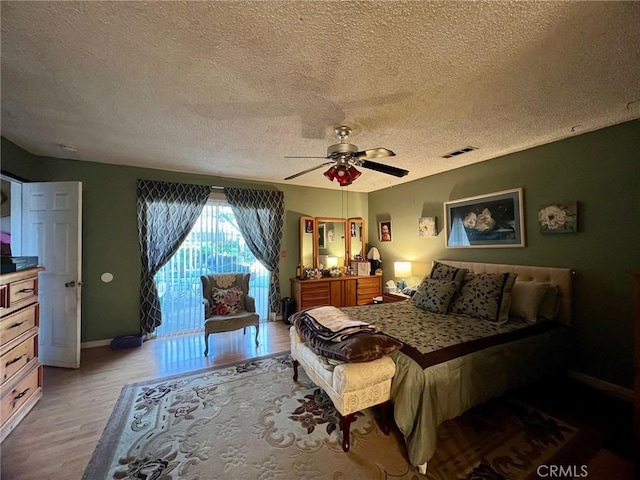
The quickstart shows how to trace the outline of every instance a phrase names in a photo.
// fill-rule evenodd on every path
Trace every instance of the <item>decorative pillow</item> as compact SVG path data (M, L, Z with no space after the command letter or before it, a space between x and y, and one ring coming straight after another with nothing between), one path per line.
M560 294L558 285L554 283L550 283L548 288L542 300L538 310L538 318L545 320L556 320L559 313L560 304L559 300Z
M509 310L510 315L522 318L533 323L537 322L539 308L546 293L550 288L548 283L543 283L532 281L516 281L512 289L511 304Z
M460 284L464 281L465 277L468 272L468 269L454 267L435 261L433 267L429 276L429 278L436 280L441 280L456 281Z
M449 311L456 314L467 315L497 323L506 323L508 319L509 307L511 299L511 291L515 282L516 274L510 273L480 273L476 274L467 274L461 288L452 301Z
M402 342L382 333L366 333L353 335L346 340L338 342L334 342L318 338L313 333L310 327L306 325L304 321L297 321L295 327L303 340L316 354L324 356L329 359L354 363L366 362L378 359L390 354L399 349L403 346Z
M455 281L437 280L427 278L421 283L420 287L416 292L412 299L416 306L424 310L440 314L446 314L450 303L454 295L459 287L459 283Z
M243 301L243 292L240 286L238 286L227 289L212 288L210 303L210 315L231 315L239 313L244 310Z

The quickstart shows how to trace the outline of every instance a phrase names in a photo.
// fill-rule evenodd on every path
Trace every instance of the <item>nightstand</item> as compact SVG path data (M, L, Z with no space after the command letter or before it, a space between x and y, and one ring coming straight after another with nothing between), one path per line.
M391 303L406 300L410 298L412 298L408 295L407 295L400 293L383 293L383 303Z

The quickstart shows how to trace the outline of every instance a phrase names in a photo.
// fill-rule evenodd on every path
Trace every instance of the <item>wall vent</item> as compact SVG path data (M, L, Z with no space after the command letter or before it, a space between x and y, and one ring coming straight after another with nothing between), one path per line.
M467 146L463 148L446 154L441 157L442 158L446 158L444 159L450 158L475 150L477 150L477 147L469 146Z

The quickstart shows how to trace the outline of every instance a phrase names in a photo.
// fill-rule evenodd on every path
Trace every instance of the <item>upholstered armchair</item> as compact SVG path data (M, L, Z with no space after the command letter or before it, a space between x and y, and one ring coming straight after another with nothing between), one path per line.
M213 274L201 276L204 308L205 344L204 356L207 356L209 351L208 337L212 333L231 331L243 328L246 335L246 326L255 326L256 333L255 342L258 346L259 316L256 312L254 298L249 295L249 287L250 273L229 273L227 274Z

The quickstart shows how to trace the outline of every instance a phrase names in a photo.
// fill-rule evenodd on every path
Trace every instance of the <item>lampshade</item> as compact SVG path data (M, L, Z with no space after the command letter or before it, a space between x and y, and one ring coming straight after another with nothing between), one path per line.
M411 262L402 260L400 261L394 261L394 267L395 277L400 278L412 277L412 266Z
M338 265L338 258L335 256L328 256L327 259L327 268L331 268L339 266Z
M330 181L333 181L335 177L336 169L336 167L335 166L331 166L324 174Z

